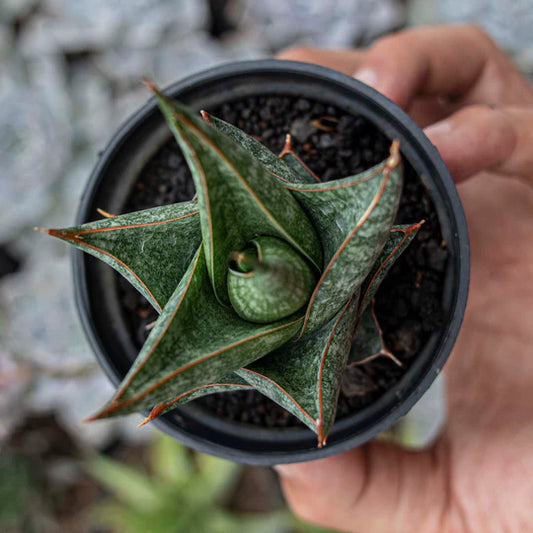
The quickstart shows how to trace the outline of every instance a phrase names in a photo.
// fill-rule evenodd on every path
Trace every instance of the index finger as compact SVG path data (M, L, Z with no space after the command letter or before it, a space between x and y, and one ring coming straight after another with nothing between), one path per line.
M463 104L481 103L493 105L517 105L533 103L533 93L523 77L506 56L483 31L474 26L431 26L398 33L379 39L368 51L354 76L383 93L406 110L417 96L440 96L459 101Z

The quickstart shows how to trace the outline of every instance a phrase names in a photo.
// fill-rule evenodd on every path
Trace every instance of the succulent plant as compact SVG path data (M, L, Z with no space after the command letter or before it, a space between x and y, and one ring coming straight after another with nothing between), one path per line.
M74 227L45 231L105 261L131 282L160 314L138 356L110 402L89 420L152 409L144 423L179 405L209 393L254 388L287 409L318 435L318 446L323 446L334 420L342 377L347 366L360 364L379 356L395 357L386 348L371 304L377 290L392 264L412 240L422 222L407 226L393 226L402 190L402 166L398 141L393 141L388 159L360 174L325 183L315 176L293 151L289 137L279 157L239 129L202 111L201 118L181 103L169 100L151 81L147 80L192 172L197 195L189 201L116 216L106 215L104 219Z

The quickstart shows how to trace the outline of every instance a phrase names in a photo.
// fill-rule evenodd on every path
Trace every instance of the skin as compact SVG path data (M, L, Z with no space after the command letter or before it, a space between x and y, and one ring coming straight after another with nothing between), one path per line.
M373 441L343 454L318 461L277 467L287 500L296 514L313 523L343 531L366 533L530 532L533 520L533 276L533 91L502 51L480 29L470 26L433 26L403 32L382 38L367 50L331 51L308 48L292 48L281 53L280 58L316 63L343 71L372 85L410 113L436 145L456 181L466 214L471 242L471 273L470 294L462 330L446 368L449 418L441 436L427 451L408 451L391 444Z

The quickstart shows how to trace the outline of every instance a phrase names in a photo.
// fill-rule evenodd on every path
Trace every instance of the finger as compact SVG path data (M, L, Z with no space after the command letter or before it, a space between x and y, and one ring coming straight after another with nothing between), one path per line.
M426 128L425 133L437 148L455 180L460 181L483 171L489 171L518 177L533 186L533 149L533 109L529 108L508 107L500 109L477 105L463 108L446 119Z
M533 102L533 93L525 80L505 55L484 32L473 26L432 26L407 31L385 37L377 41L368 51L355 76L382 92L406 110L416 96L440 96L468 103L507 104L512 105L529 104Z
M286 498L293 511L303 519L319 525L344 531L369 533L386 531L413 532L413 524L417 525L415 530L427 533L441 531L439 521L444 513L447 503L445 449L437 446L430 452L408 452L390 444L371 442L364 446L333 457L317 461L276 467L280 477Z
M420 126L424 128L447 117L459 108L459 106L439 97L422 97L414 100L407 110L410 117Z
M330 50L308 47L293 47L282 51L275 57L278 59L299 61L321 65L344 73L350 75L358 69L364 56L364 52L356 50Z

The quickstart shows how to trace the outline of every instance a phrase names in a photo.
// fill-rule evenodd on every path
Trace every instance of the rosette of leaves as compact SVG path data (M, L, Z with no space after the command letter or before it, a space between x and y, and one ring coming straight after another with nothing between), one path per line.
M132 283L160 314L135 362L109 403L89 420L152 409L146 422L181 404L209 393L255 388L297 417L318 435L318 446L323 446L334 419L343 374L348 365L390 353L384 348L380 329L369 305L390 266L413 238L420 224L393 227L402 189L402 166L398 142L393 141L388 159L363 173L324 183L312 173L292 150L289 140L279 157L239 129L202 111L203 120L184 105L166 98L151 81L147 81L190 167L197 193L193 200L117 216L66 229L44 230L108 263Z

